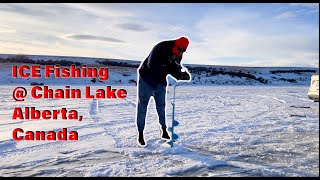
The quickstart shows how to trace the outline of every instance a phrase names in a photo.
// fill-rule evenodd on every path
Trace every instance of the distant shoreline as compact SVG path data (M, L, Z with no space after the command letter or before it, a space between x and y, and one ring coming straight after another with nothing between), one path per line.
M5 58L9 56L19 55L23 55L28 57L32 59L38 59L43 58L43 60L54 59L56 58L61 59L65 58L67 59L71 59L76 60L74 59L88 60L92 59L93 60L107 60L123 62L131 63L135 64L139 64L143 61L124 59L111 58L95 57L86 57L78 56L58 55L45 55L25 54L0 54L0 58ZM239 68L308 68L319 69L319 67L296 66L240 66L222 65L218 65L200 64L183 64L186 66L208 67L220 67Z

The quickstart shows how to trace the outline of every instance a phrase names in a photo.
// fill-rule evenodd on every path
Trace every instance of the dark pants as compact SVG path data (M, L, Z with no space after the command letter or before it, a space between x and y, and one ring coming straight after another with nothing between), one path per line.
M165 117L166 96L166 86L162 84L159 84L155 87L154 87L150 85L145 81L141 78L139 78L138 87L138 100L137 109L136 120L138 131L143 131L145 126L145 120L147 111L147 107L149 102L150 97L153 96L155 100L156 108L158 114L159 120L159 122L162 128L166 128Z

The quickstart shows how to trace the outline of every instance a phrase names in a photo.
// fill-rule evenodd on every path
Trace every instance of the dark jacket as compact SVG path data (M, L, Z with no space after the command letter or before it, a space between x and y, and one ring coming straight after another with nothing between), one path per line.
M185 76L185 74L181 73L181 67L180 63L181 63L182 56L178 57L176 58L178 59L173 59L172 63L170 63L169 59L174 57L172 51L173 46L174 48L174 40L170 40L168 41L164 41L157 44L152 50L147 58L143 61L138 70L139 74L140 74L140 78L144 79L146 82L155 87L157 84L167 85L166 77L169 73L170 74L175 78L178 80ZM173 62L176 61L177 63Z

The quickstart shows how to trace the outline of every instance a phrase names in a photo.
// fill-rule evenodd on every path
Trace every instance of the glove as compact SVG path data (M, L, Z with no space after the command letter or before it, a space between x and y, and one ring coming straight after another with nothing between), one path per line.
M172 55L170 56L169 57L169 62L172 63L178 62L179 63L180 62L180 58L176 55Z

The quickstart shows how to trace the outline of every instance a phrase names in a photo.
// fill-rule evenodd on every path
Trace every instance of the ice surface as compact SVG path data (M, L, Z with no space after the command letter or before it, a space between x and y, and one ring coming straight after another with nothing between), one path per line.
M179 86L176 91L176 101L175 117L180 123L174 130L180 136L171 149L164 140L160 140L160 131L155 108L154 101L150 101L146 122L145 135L147 146L143 148L137 145L135 120L136 86L112 86L116 88L123 88L127 90L129 96L125 99L87 99L39 100L28 98L23 102L15 102L12 98L12 91L15 86L7 85L2 85L0 93L0 126L0 176L319 176L319 104L309 100L307 96L308 86ZM84 116L83 121L47 120L29 121L11 120L13 109L17 106L34 106L44 109L57 109L63 107L78 110L79 114ZM79 134L79 140L74 142L53 141L13 141L12 136L12 130L18 127L27 130L59 130L66 127L70 130L76 130ZM169 86L167 100L167 125L171 125L171 104L173 88ZM91 91L104 87L94 86ZM85 86L72 86L77 89ZM59 85L52 88L61 88Z

